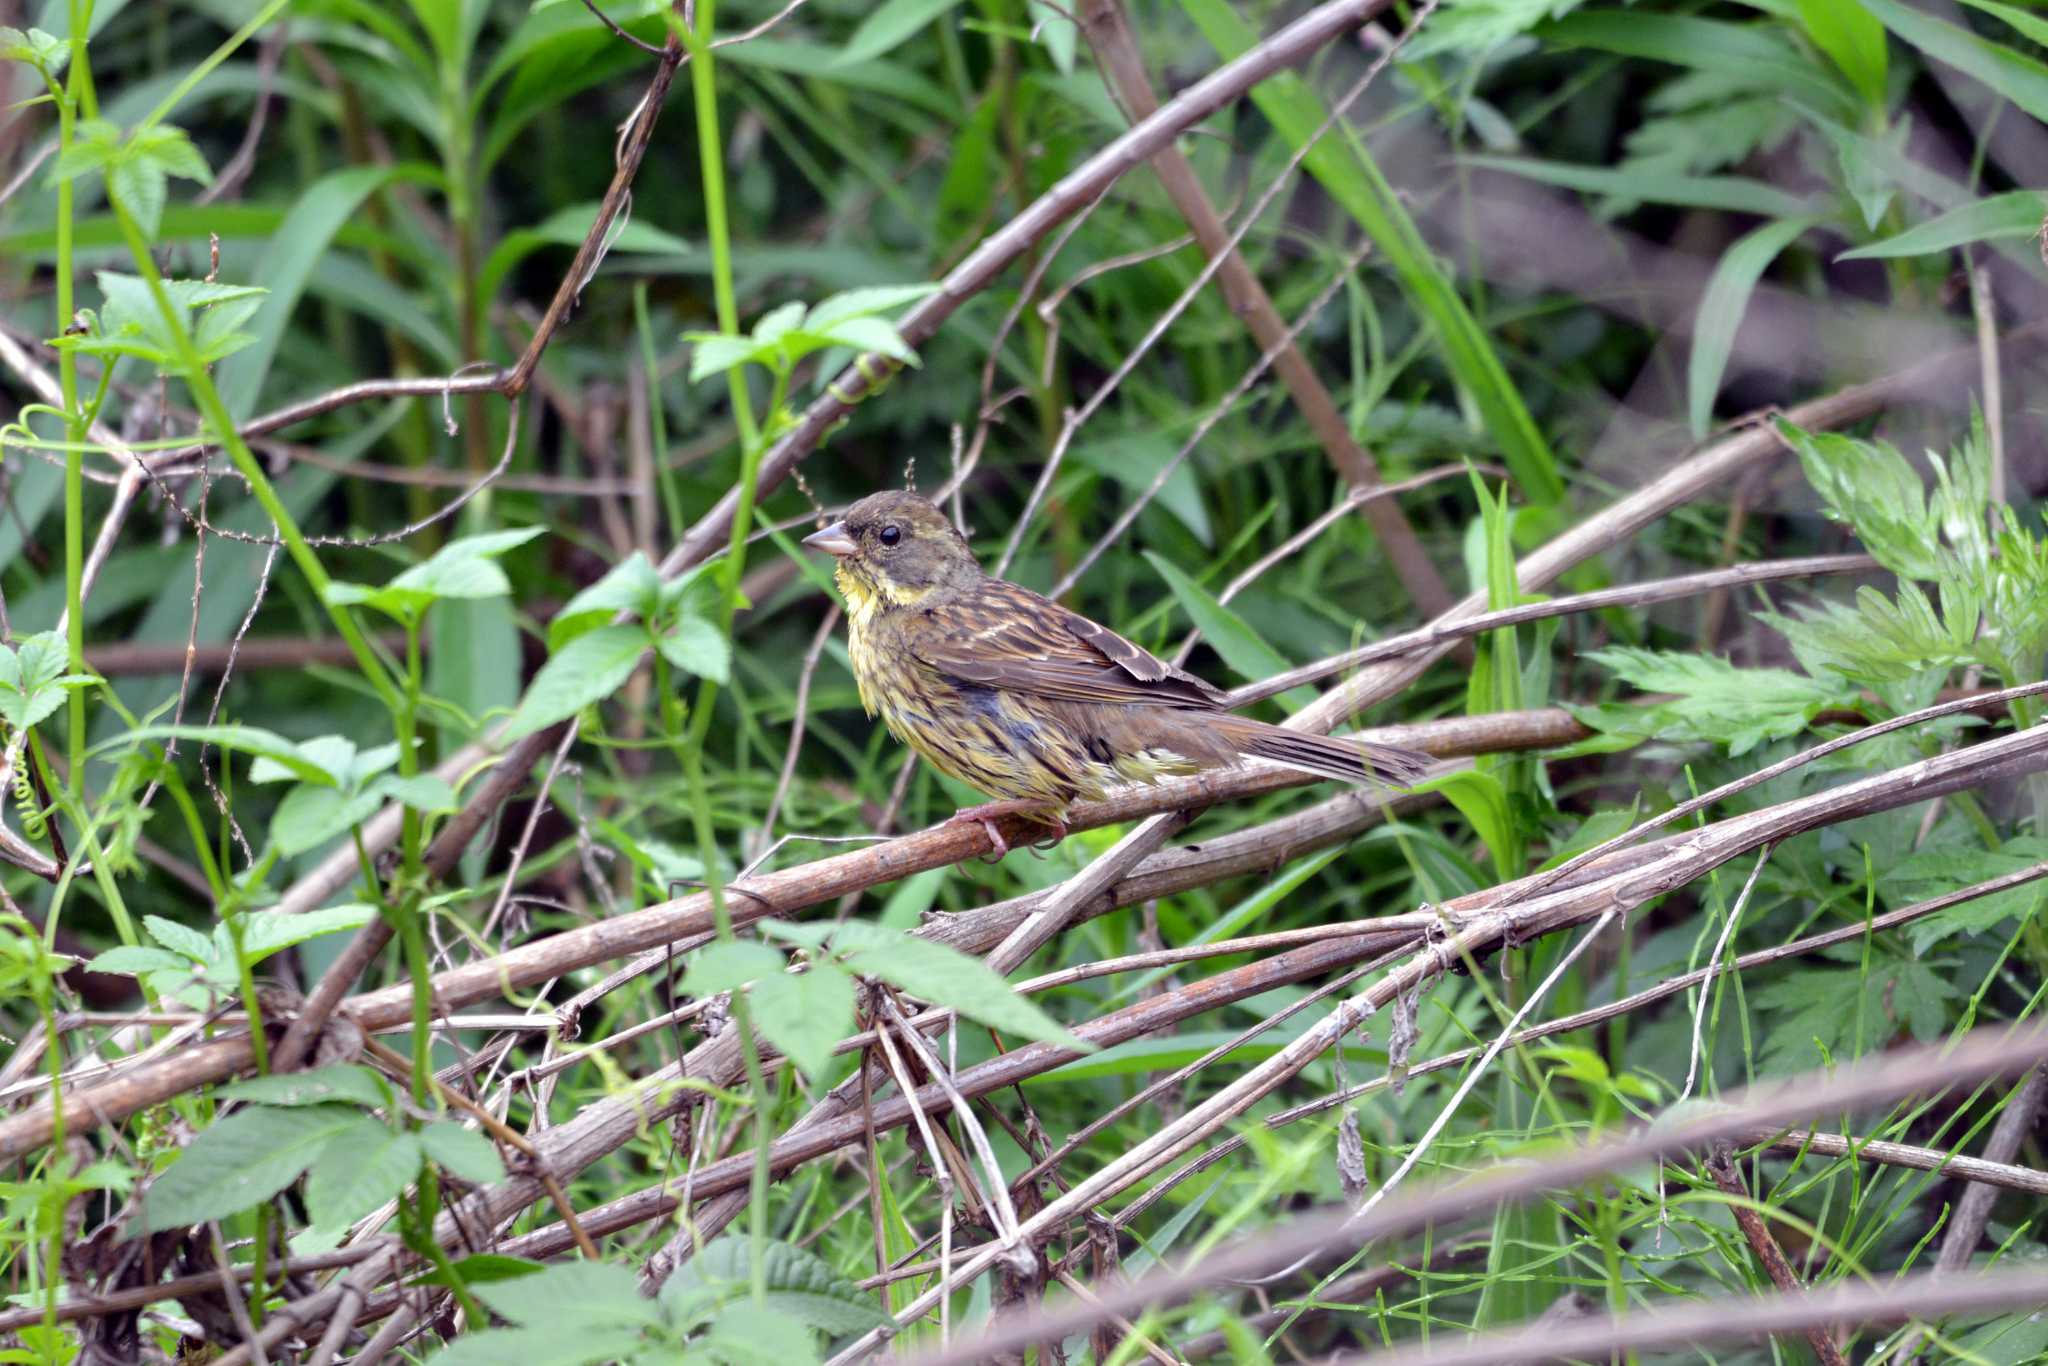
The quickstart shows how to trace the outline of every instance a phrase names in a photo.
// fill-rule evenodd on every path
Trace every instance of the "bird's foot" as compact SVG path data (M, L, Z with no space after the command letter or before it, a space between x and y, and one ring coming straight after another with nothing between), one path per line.
M1002 834L997 822L1003 817L1022 816L1055 829L1058 838L1063 839L1069 831L1061 812L1025 798L985 803L961 809L947 820L946 824L970 823L979 825L987 835L997 858L1007 855L1011 847Z

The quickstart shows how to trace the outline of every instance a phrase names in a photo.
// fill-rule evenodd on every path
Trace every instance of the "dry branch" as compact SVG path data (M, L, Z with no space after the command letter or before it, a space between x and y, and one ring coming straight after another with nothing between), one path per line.
M1100 1305L1064 1306L1013 1328L912 1358L919 1366L961 1366L1021 1341L1086 1332L1105 1311L1134 1315L1218 1285L1261 1277L1310 1253L1355 1247L1472 1215L1546 1190L1566 1189L1626 1166L1695 1151L1754 1127L1784 1124L1803 1116L1851 1110L2023 1069L2048 1056L2048 1027L2037 1025L1977 1031L1953 1045L1915 1047L1857 1061L1827 1074L1807 1074L1761 1084L1723 1098L1723 1108L1551 1155L1542 1163L1512 1161L1462 1179L1411 1190L1361 1218L1346 1209L1304 1218L1275 1232L1251 1236L1190 1266L1157 1272L1100 1294ZM1894 1282L1888 1295L1788 1325L1743 1317L1742 1331L1766 1332L1811 1321L1883 1317L1891 1306L1906 1314L1992 1305L1998 1307L2042 1300L2048 1277L2032 1272L1948 1279L1956 1300L1894 1298L1903 1282ZM1597 1355L1595 1350L1563 1347L1554 1328L1540 1348L1524 1345L1520 1355ZM880 1340L871 1334L834 1360L853 1360ZM1807 1296L1812 1304L1832 1302L1837 1290Z

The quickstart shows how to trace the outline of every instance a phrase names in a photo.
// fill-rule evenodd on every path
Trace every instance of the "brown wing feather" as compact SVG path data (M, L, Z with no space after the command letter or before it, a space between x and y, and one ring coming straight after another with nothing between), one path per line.
M970 594L924 610L931 629L918 632L913 649L926 664L965 682L1077 702L1144 703L1189 710L1222 710L1224 695L1206 682L1159 659L1109 629L1016 585L990 578Z

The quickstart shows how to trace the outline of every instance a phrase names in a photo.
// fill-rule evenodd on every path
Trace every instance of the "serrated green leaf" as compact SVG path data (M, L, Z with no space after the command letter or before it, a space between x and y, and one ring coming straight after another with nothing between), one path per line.
M616 1327L659 1327L661 1320L653 1302L640 1295L636 1276L625 1268L602 1262L576 1261L551 1265L532 1276L475 1287L475 1294L494 1312L512 1323L527 1327L553 1326Z
M307 1169L334 1139L362 1132L361 1126L373 1123L352 1107L325 1105L290 1110L257 1106L230 1115L200 1133L143 1196L143 1217L132 1226L134 1236L221 1218L245 1210L281 1191Z
M649 644L647 632L637 625L603 626L575 638L549 658L528 689L501 737L508 742L562 721L616 692L632 674Z
M684 617L659 639L659 649L670 664L691 674L725 685L730 680L731 648L725 635L711 622L700 617Z
M211 960L215 953L214 943L206 934L174 921L154 915L144 915L143 922L150 935L162 946L191 960L204 963Z
M325 1147L309 1170L306 1186L306 1202L311 1228L334 1235L401 1194L417 1179L422 1163L421 1141L410 1131L394 1130L364 1116L355 1128L338 1136Z
M576 594L557 613L549 625L550 651L558 651L578 636L608 622L619 613L628 612L647 620L657 613L661 600L662 584L656 569L643 552L635 550L597 581Z
M289 790L274 812L269 830L270 841L285 857L294 857L344 835L377 811L383 802L375 790L346 792L338 788L301 784Z
M187 969L188 963L186 959L167 950L138 945L123 945L104 951L86 963L86 970L90 972L134 976L146 972Z

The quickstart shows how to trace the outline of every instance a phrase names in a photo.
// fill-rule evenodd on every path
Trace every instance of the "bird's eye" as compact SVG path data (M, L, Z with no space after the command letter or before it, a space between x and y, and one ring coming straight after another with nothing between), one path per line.
M879 538L884 547L892 547L898 544L901 538L901 532L898 526L891 524L883 527L879 533Z

